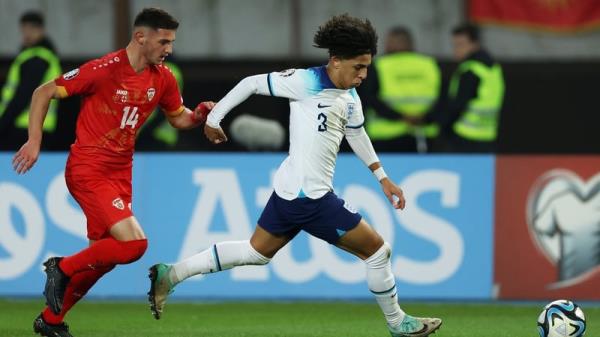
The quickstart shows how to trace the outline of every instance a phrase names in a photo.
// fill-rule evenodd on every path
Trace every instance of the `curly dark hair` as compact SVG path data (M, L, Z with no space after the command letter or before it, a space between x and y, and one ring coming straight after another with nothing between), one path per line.
M377 53L377 43L378 37L376 32L371 23L368 19L363 20L353 17L346 13L342 15L334 16L324 24L320 26L314 37L314 46L318 48L323 48L328 49L330 57L335 56L346 59L369 53L373 56Z

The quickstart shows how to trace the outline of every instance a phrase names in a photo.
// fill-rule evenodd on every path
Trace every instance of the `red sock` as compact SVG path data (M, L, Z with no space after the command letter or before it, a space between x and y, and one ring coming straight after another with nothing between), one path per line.
M88 291L102 276L114 268L114 265L110 267L80 272L73 275L66 289L62 309L59 315L54 314L47 306L42 314L44 321L50 324L56 325L62 323L64 318L67 313Z
M139 259L144 253L147 247L147 239L127 241L119 241L113 238L106 238L97 241L87 248L74 255L62 259L59 264L60 269L69 277L79 272L100 269L104 269L119 264L125 264L133 262Z

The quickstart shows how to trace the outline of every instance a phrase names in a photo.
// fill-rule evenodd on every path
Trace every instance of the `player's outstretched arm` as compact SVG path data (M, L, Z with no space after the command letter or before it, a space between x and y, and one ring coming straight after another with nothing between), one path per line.
M216 103L211 101L200 102L193 111L186 107L182 105L182 112L174 115L170 114L166 114L167 118L169 122L174 128L181 129L190 129L199 126L205 122L209 112L213 109Z
M209 114L206 123L204 130L206 136L212 143L217 144L227 141L227 137L226 135L220 126L220 123L223 119L231 110L244 101L250 96L254 94L269 95L268 80L268 74L261 74L247 77L241 81L231 90L227 93L225 97L218 102Z
M17 152L13 158L13 168L19 174L23 174L33 167L39 156L42 139L43 125L49 106L51 99L66 97L67 95L65 89L57 86L53 80L38 87L33 93L31 103L29 115L28 140Z

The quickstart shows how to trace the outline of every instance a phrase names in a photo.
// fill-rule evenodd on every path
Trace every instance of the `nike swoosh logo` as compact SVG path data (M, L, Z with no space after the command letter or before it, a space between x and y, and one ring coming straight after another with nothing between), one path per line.
M322 108L331 107L331 105L323 105L320 103L318 103L318 108Z

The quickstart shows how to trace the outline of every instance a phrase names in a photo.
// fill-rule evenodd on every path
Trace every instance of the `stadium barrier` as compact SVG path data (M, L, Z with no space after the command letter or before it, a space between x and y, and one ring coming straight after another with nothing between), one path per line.
M391 208L376 181L360 161L353 156L342 155L338 163L334 189L367 218L394 248L393 267L401 295L417 298L488 298L491 292L493 157L454 157L382 156L388 171L405 189L408 203L406 212L396 212ZM214 242L249 238L257 219L271 192L271 177L285 155L229 154L140 154L135 157L133 210L142 224L150 242L150 248L142 260L108 275L92 292L97 295L132 296L143 295L147 288L146 267L157 261L175 261L208 247ZM45 153L32 171L21 177L10 171L10 154L2 154L0 174L0 249L0 294L38 295L44 279L40 263L49 256L71 254L85 245L85 217L66 189L63 174L66 155ZM317 239L301 235L277 255L270 265L263 267L245 267L185 283L176 290L179 296L252 298L349 297L369 297L362 262Z
M534 292L543 288L548 276L537 279L538 271L551 275L548 258L544 262L538 251L540 245L552 246L551 240L535 239L524 221L532 182L556 163L563 163L580 174L581 180L571 180L571 185L579 187L585 199L598 191L597 179L586 180L600 164L599 158L539 158L530 166L526 157L435 155L426 156L381 155L388 174L403 187L407 201L407 208L401 213L392 209L374 178L354 155L342 154L338 161L334 183L335 191L366 218L393 247L393 271L396 277L400 297L416 299L449 299L536 298L555 294ZM142 154L135 155L133 210L148 236L150 245L146 255L136 263L118 268L100 281L92 291L91 295L141 297L148 291L147 267L159 261L172 262L193 254L219 241L249 239L262 209L270 195L272 176L285 154ZM48 256L72 254L86 245L84 215L67 191L63 175L66 153L43 153L35 168L26 175L19 176L12 172L10 164L12 154L4 153L0 155L0 296L39 296L43 288L44 276L40 265ZM240 268L213 275L194 278L178 286L175 296L213 298L371 298L365 280L365 269L362 262L326 243L301 233L266 266ZM596 298L590 283L588 287L576 293L567 292L569 298ZM588 268L584 276L588 282L598 281L598 274ZM543 196L536 212L543 212L547 196ZM496 241L494 245L494 207ZM594 225L598 226L600 218L596 216Z

